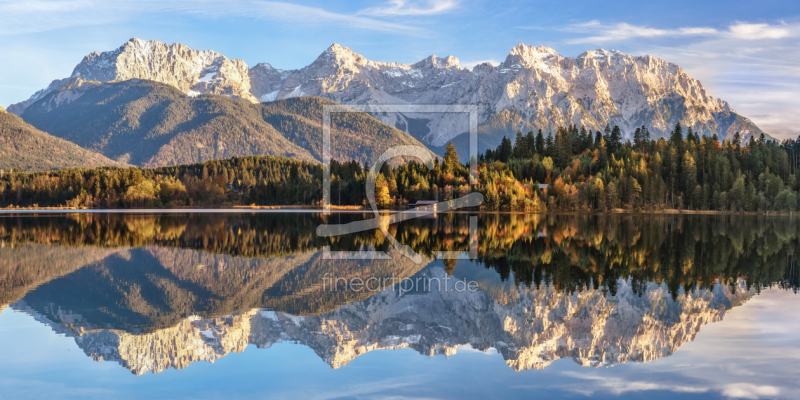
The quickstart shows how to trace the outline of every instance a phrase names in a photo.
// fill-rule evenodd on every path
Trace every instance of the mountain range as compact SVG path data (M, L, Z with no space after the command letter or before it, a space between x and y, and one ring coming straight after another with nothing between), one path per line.
M23 114L26 120L40 129L121 162L150 167L183 164L248 155L272 155L319 162L322 158L322 132L323 106L337 103L317 97L294 98L262 104L257 104L217 95L187 96L173 86L149 80L134 79L108 82L87 81L77 77L69 80L68 84L45 95L28 107ZM372 160L376 153L392 145L421 144L404 132L386 125L364 113L334 113L332 117L331 152L332 158L344 161L355 159L363 163Z
M372 61L338 44L333 44L308 66L295 70L279 70L265 62L249 68L242 60L232 60L217 52L193 50L179 43L171 45L133 38L114 51L89 53L75 68L71 77L55 81L26 101L9 106L9 111L21 116L27 107L77 78L102 82L146 79L168 84L188 95L218 94L253 102L265 102L303 96L320 96L344 104L469 104L478 106L478 120L486 137L481 141L490 145L519 130L555 131L559 126L574 124L601 131L606 125L617 125L629 136L636 127L645 126L655 135L667 135L677 122L700 133L728 138L738 131L746 138L762 132L753 122L739 114L725 101L711 96L699 81L692 78L678 65L648 55L637 56L601 49L587 51L573 58L561 56L553 48L518 45L511 50L505 60L497 67L485 62L470 69L462 68L457 58L432 56L413 64ZM442 146L467 130L467 118L462 115L417 113L376 115L382 121L405 131L431 147Z
M504 136L512 137L519 130L553 132L559 127L574 124L598 131L617 124L628 138L636 127L646 126L654 136L666 136L677 122L702 134L729 138L738 131L744 139L763 133L753 122L737 113L727 102L709 95L700 83L675 64L650 56L634 56L600 49L585 52L574 58L563 57L550 48L516 45L500 65L480 64L471 69L462 68L457 58L432 56L413 64L374 62L335 43L307 66L296 70L279 70L264 62L253 66L213 51L198 51L178 43L172 45L133 38L114 51L90 53L75 67L70 77L59 79L22 102L7 107L41 133L20 140L37 143L41 149L1 155L5 166L33 170L64 167L129 164L148 167L193 163L236 156L259 155L283 156L308 161L322 161L322 106L338 104L477 105L479 151L496 147ZM468 157L467 137L468 119L464 113L333 113L332 159L372 163L385 148L397 145L423 145L442 155L447 142L454 141L463 159ZM12 132L19 121L11 122L10 115L3 118L3 132ZM48 139L49 134L77 145L84 149ZM36 158L36 154L50 155L51 160Z

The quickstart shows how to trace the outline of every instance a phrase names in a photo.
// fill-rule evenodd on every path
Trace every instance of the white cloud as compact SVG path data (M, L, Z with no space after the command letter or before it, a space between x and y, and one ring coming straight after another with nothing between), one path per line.
M501 62L495 59L486 59L484 60L479 60L461 61L460 64L462 68L467 68L471 70L473 68L477 65L489 62L492 66L498 66Z
M440 14L452 10L458 6L458 1L454 0L429 0L422 5L417 4L406 0L391 0L384 6L367 8L360 11L356 14L379 16L407 16L430 15Z
M719 33L716 29L712 28L704 27L680 28L676 29L661 29L632 25L625 23L620 23L612 25L605 25L596 20L585 23L573 25L565 30L580 33L599 33L599 35L578 38L567 40L568 43L602 43L614 41L622 41L634 38L646 38L674 36L686 36L715 35Z
M627 23L603 24L596 20L580 24L574 24L564 30L569 32L584 33L596 35L576 38L567 40L570 44L587 43L603 43L615 41L623 41L638 38L674 37L694 36L705 37L733 38L743 40L777 39L800 36L800 26L783 24L778 25L760 24L752 24L744 22L736 22L722 30L710 27L683 27L675 29L662 29L633 25Z
M780 389L776 387L767 385L758 385L743 383L737 383L726 386L722 390L722 395L727 397L734 398L759 399L767 397L774 398L780 394Z
M585 374L587 373L564 372L563 375L589 382L585 385L579 382L567 389L588 396L590 396L597 392L608 392L618 395L630 392L655 391L670 391L680 393L705 393L711 390L710 388L684 385L678 384L674 382L653 382L641 380L631 380L621 377L615 377Z
M319 8L283 2L252 0L229 0L222 6L217 2L204 0L200 1L178 0L157 1L151 0L123 0L112 2L97 0L35 0L22 2L14 0L0 0L0 15L3 15L3 23L0 27L0 35L13 35L40 32L69 27L118 23L146 15L161 13L178 13L200 15L211 18L231 17L248 18L304 24L314 24L329 23L344 25L351 28L402 34L420 35L424 33L423 29L402 24L388 22L362 16L337 13Z
M738 39L750 40L763 39L778 39L797 35L797 31L795 28L795 32L785 26L771 26L767 24L759 24L737 23L729 26L729 34Z

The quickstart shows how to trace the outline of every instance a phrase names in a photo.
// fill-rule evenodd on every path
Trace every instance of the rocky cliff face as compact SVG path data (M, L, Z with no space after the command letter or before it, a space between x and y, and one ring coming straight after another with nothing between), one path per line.
M551 48L519 45L512 49L503 63L496 67L486 63L469 70L462 68L456 58L431 56L415 64L388 63L372 61L336 43L323 52L313 63L299 70L283 71L263 62L250 69L242 60L231 60L213 51L197 51L180 44L167 45L156 41L148 42L133 38L115 51L88 54L74 70L72 78L101 81L122 80L137 78L154 80L172 85L190 95L212 93L262 102L301 96L321 96L345 104L473 104L479 106L479 123L484 125L483 132L498 138L518 130L553 130L569 124L583 125L593 130L602 130L606 124L617 125L629 136L638 127L645 125L656 135L665 135L679 122L703 134L717 134L726 139L738 131L746 138L762 132L752 121L739 115L729 104L708 94L700 82L692 78L678 65L650 56L636 56L600 49L585 52L574 58L561 56ZM418 113L414 115L379 115L381 121L408 131L428 144L440 146L467 130L467 119L463 115ZM9 111L19 115L27 106L66 84L68 80L56 80L47 88L35 94L27 101L10 106Z
M393 289L318 316L300 316L260 309L212 319L189 318L172 327L145 334L103 329L82 324L80 315L61 310L51 310L45 316L29 308L23 300L11 305L14 309L26 311L58 332L74 337L79 346L95 360L114 360L137 374L162 371L168 368L182 368L195 361L213 361L231 352L241 352L249 343L265 349L279 342L295 342L312 348L323 360L334 368L342 367L360 355L376 349L412 348L424 355L454 354L460 344L481 350L497 349L513 370L540 369L561 358L571 358L580 365L598 367L630 362L646 362L671 355L683 344L694 339L703 325L721 320L728 312L755 294L741 286L732 289L720 284L712 291L699 291L682 294L674 302L664 285L650 284L642 296L634 293L632 287L621 279L617 295L606 295L596 289L570 294L544 287L540 289L507 289L513 301L499 304L483 291L457 291L453 280L445 281L445 272L435 266L424 271L423 276L441 279L442 285L435 283L424 293L402 295Z
M472 71L461 68L457 59L452 56L441 58L432 56L415 64L383 63L371 61L335 43L309 66L296 71L276 71L270 78L269 92L253 92L256 97L268 96L264 100L305 95L316 95L331 98L341 103L396 104L476 104L479 108L479 124L501 125L507 130L531 130L542 129L546 132L571 124L582 125L594 130L602 130L606 124L619 125L624 132L631 134L636 127L646 126L655 134L667 134L678 121L703 134L717 134L726 138L738 131L746 136L761 132L751 121L738 115L727 102L710 96L699 81L693 79L679 66L651 56L636 57L618 52L600 49L585 52L575 58L563 57L550 48L519 45L511 50L505 61L496 67L487 63L474 67ZM382 116L384 122L398 126L408 126L405 117L428 119L427 143L440 146L468 129L466 118L450 115ZM287 77L279 89L275 81L279 72ZM251 75L253 82L259 79Z
M198 51L178 43L170 45L156 41L145 41L134 37L116 50L105 52L94 52L86 56L75 68L70 78L53 81L48 87L36 93L27 101L10 106L8 110L19 115L29 106L49 93L62 87L73 78L100 82L121 81L132 79L147 79L171 85L190 95L215 94L224 95L256 102L250 93L250 84L247 64L237 59L231 60L219 53L210 50Z

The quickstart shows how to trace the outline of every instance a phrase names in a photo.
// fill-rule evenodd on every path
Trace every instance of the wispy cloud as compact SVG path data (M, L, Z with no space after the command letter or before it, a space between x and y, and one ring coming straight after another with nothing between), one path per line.
M800 31L795 27L789 27L786 25L773 26L766 24L759 24L737 23L730 26L728 33L735 38L747 40L766 39L778 39L793 36L797 36Z
M710 27L683 27L675 29L661 29L644 26L631 25L627 23L603 24L596 20L588 22L570 25L565 31L592 35L567 40L569 44L618 42L638 38L679 37L693 36L698 37L732 38L742 40L777 39L800 36L800 26L783 24L778 25L762 24L754 24L743 22L735 22L726 29L718 29Z
M596 20L585 23L579 24L574 24L565 30L572 32L595 34L595 35L566 40L570 44L587 43L597 43L616 42L636 38L647 38L673 36L702 35L715 35L719 32L715 28L699 27L689 27L674 29L660 29L642 26L638 26L625 23L619 23L611 25L603 24Z
M34 0L21 2L14 0L0 0L0 15L3 15L3 23L0 27L0 35L13 35L40 32L71 27L119 23L149 14L168 13L179 13L204 16L211 18L233 17L288 22L296 24L318 24L325 23L341 25L350 28L401 34L425 35L424 29L404 24L388 22L363 16L332 12L321 8L283 2L252 0L230 0L221 5L213 1L165 0L161 1L145 0L123 0L112 2L96 0Z
M409 16L432 15L444 13L449 11L457 7L459 2L455 0L430 0L420 3L416 2L412 2L405 0L391 0L383 6L366 8L356 13L360 15L383 16Z
M485 63L489 63L494 66L498 66L501 62L495 59L485 59L483 60L475 60L461 61L460 63L461 67L471 69L477 65Z

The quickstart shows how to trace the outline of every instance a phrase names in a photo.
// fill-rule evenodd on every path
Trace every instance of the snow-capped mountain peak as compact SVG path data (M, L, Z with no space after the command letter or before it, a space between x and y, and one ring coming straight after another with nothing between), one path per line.
M446 69L450 68L461 69L459 60L455 57L449 54L446 58L441 58L435 55L432 55L419 62L412 65L413 68L425 68L427 67L441 69Z
M373 61L335 42L307 66L297 70L280 70L265 62L250 68L241 60L231 59L211 50L197 51L178 43L172 45L133 38L116 50L88 54L74 70L71 77L99 81L147 79L169 84L190 95L210 93L242 98L251 101L272 101L290 97L316 95L346 104L473 104L479 106L479 123L501 128L486 131L489 143L520 130L555 131L558 127L573 124L600 131L607 125L617 125L628 135L644 124L653 134L667 135L677 122L702 134L717 134L724 139L738 131L745 137L762 133L751 121L737 114L727 102L709 95L703 85L675 64L652 56L634 56L614 50L597 49L587 51L573 58L561 56L554 48L519 44L511 49L503 63L496 67L488 63L478 64L470 71L462 67L455 56L440 57L433 55L413 64ZM407 127L407 117L427 119L427 131L416 135L432 145L441 146L467 130L467 119L452 115L381 115L381 119L392 126ZM8 111L20 115L27 106L67 83L67 79L57 80L24 102L9 106Z

